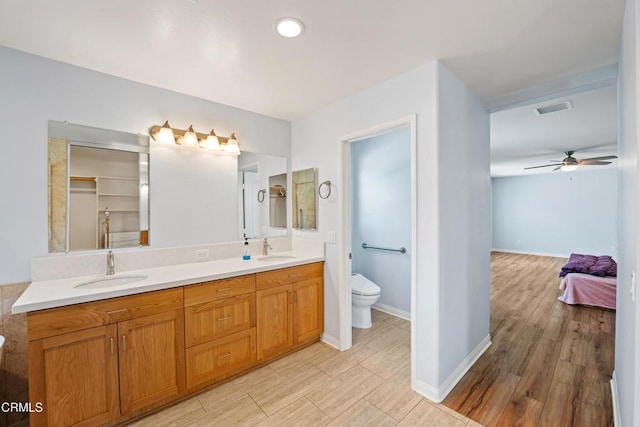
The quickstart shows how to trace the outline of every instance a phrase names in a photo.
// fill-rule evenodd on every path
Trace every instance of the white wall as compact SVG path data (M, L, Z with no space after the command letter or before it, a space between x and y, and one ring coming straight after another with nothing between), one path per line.
M362 243L392 248L404 247L411 250L411 129L407 127L351 143L352 185L352 272L362 274L381 287L381 294L377 304L386 310L408 317L411 310L411 260L410 253L387 252L362 248Z
M616 169L599 170L595 168L587 171L577 171L568 173L559 171L547 174L496 178L492 178L493 212L493 248L498 250L519 251L540 254L548 254L566 257L572 252L616 256L615 249L617 245L617 217L618 181Z
M488 345L490 308L490 169L489 114L479 99L470 92L466 85L445 67L440 65L438 77L438 121L439 139L438 143L439 207L439 242L440 328L439 332L441 365L439 372L439 383L449 387L460 372L453 372L480 345Z
M2 208L0 212L0 284L27 281L30 277L30 258L47 254L47 120L56 120L121 131L147 134L151 126L162 124L167 118L174 127L185 129L192 123L196 130L207 132L213 127L220 136L236 132L241 149L289 157L290 151L290 123L227 106L126 80L0 47L0 125L3 129L0 181L2 185ZM151 216L150 233L152 246L189 244L197 241L212 242L210 224L216 224L215 200L210 199L203 203L201 190L206 191L206 184L192 181L211 174L215 165L205 165L206 157L196 157L189 149L160 151L158 145L152 142L150 171L151 177ZM177 210L181 204L192 207L187 220L175 221L183 216ZM193 165L198 171L188 171ZM237 203L229 208L237 210Z
M329 200L319 200L319 230L293 233L323 241L328 231L341 231L339 202L341 167L336 160L341 149L339 138L348 134L415 114L417 118L417 253L415 333L416 376L418 388L434 397L440 393L440 386L453 371L489 333L489 252L490 248L489 221L489 116L476 97L471 94L463 83L437 62L431 62L325 108L292 124L292 169L318 167L319 182L331 179L334 189ZM338 246L327 244L325 276L325 335L335 342L339 342L339 273ZM462 169L457 158L462 155Z
M619 169L618 252L618 271L615 340L615 377L620 408L621 426L640 426L640 388L638 358L640 354L640 331L636 324L638 316L638 303L631 300L630 295L632 272L640 272L640 263L638 259L638 194L640 190L639 177L637 169L638 135L637 123L638 101L638 39L639 8L637 0L627 0L626 5L622 38L618 88L619 116L618 159Z

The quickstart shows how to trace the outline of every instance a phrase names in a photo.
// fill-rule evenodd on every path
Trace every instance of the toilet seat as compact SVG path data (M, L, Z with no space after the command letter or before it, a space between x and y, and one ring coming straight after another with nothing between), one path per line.
M362 276L359 276L356 280L352 280L352 294L356 295L367 296L375 296L381 294L381 288L376 285L369 280Z

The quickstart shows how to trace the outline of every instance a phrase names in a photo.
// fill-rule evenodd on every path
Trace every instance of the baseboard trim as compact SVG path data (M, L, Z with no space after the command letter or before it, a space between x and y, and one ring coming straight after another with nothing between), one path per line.
M409 321L411 320L411 316L410 312L407 312L394 307L389 306L384 304L377 303L372 306L372 308L377 310Z
M612 399L612 403L614 419L614 426L619 427L622 425L621 423L619 403L617 382L615 370L612 374L612 379L610 380Z
M323 333L321 337L321 341L326 344L338 350L340 350L340 342L338 338L332 336L325 333Z
M458 366L441 385L437 388L416 379L415 384L415 391L430 400L436 403L441 403L460 380L480 357L488 349L491 344L491 340L490 335L487 335Z
M492 247L491 252L501 252L519 254L527 255L542 256L548 257L565 258L569 258L568 254L545 253L545 252L522 251L505 249L499 249L493 248Z

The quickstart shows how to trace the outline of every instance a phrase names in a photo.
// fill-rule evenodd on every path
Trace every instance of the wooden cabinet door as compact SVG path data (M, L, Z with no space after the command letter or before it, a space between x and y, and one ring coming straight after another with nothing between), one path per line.
M125 414L180 395L185 391L184 332L184 310L172 310L167 312L118 323L121 413Z
M323 331L324 321L324 311L323 304L324 300L323 289L323 282L322 278L315 278L299 282L293 285L293 294L294 344L300 344L312 339L317 339Z
M284 285L257 291L256 295L257 329L257 356L258 360L285 352L293 346L292 300L291 285Z
M105 423L118 417L118 357L116 345L116 325L107 325L33 341L29 345L29 374L30 401L34 404L41 401L45 412L31 414L31 425L64 426L93 426Z

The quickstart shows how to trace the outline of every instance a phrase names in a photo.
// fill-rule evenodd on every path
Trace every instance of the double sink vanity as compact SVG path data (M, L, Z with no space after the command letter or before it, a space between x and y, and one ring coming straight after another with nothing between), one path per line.
M14 313L27 312L30 403L41 402L44 411L31 413L31 426L114 425L144 414L319 340L323 329L323 248L317 245L311 250L303 245L301 249L244 260L237 257L124 271L111 275L71 277L33 282L12 308Z

